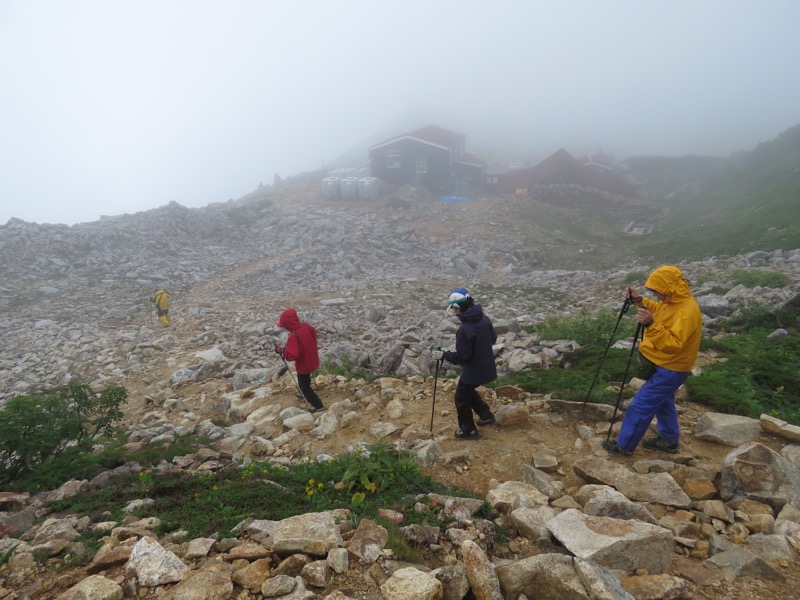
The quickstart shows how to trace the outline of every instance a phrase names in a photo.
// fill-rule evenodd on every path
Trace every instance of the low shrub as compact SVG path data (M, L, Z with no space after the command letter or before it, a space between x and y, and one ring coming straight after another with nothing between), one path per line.
M780 272L754 269L737 269L731 273L731 280L734 285L743 285L749 288L761 287L772 288L780 288L784 287L790 283L789 277Z
M586 401L591 387L592 392L590 401L614 403L618 397L618 392L611 387L621 382L631 357L629 349L609 348L614 342L631 338L636 329L632 308L630 313L622 316L606 311L568 316L556 316L532 328L543 340L570 340L578 342L582 347L577 351L563 355L560 362L547 369L530 370L498 378L492 385L496 387L503 385L516 385L531 393L550 394L555 398L576 401ZM638 362L631 360L628 377L635 375L638 368ZM630 397L629 390L624 390L623 397Z
M549 318L543 323L533 327L532 331L539 334L541 340L573 340L582 345L590 344L594 345L608 340L613 331L615 339L621 339L633 335L636 328L634 308L630 308L624 317L619 320L619 311L615 313L605 310L598 311L594 313L584 312L576 315L554 316ZM620 301L620 311L624 302Z
M127 401L127 392L124 387L112 386L99 393L92 392L88 385L75 381L39 396L20 396L10 399L0 413L0 483L10 484L44 464L57 459L70 448L69 454L62 461L71 465L77 456L90 453L93 441L100 436L110 437L115 433L115 425L122 417L121 405Z
M378 510L388 507L403 513L407 524L433 521L435 513L415 510L418 495L432 492L454 495L468 495L437 483L422 472L418 463L382 440L375 444L365 446L361 451L320 463L307 462L289 467L280 467L265 463L254 463L238 468L232 467L216 473L160 473L149 470L143 478L141 473L117 476L95 489L85 490L80 495L54 503L50 510L82 514L97 518L106 511L112 511L112 518L122 519L121 508L132 500L146 496L156 502L141 511L141 515L157 517L161 520L160 534L184 528L193 537L208 536L217 532L226 536L244 518L279 520L295 515L343 507L351 508L356 519L369 518L378 522Z
M367 372L363 367L359 366L353 365L349 356L345 355L338 357L330 356L324 358L320 367L316 372L318 374L324 374L344 377L349 380L358 379L369 381L373 380L375 377Z
M712 350L723 360L703 367L702 375L690 378L686 384L689 399L723 412L756 417L765 412L794 424L800 424L800 408L795 400L800 396L800 375L796 372L800 359L800 296L778 307L761 305L744 308L724 323L724 336L702 340L701 350ZM583 314L575 316L552 318L536 328L543 339L569 339L584 344L580 350L562 356L561 362L545 370L531 370L499 378L492 385L516 385L532 393L549 394L555 398L577 401L587 400L614 403L618 397L618 388L628 364L631 351L609 348L603 361L610 333L615 327L612 313L602 312L595 315ZM633 333L636 324L632 318L624 316L613 339L625 339ZM768 335L779 327L788 330L790 335L769 339ZM628 371L628 379L638 374L639 366L634 356ZM631 395L625 390L622 397Z

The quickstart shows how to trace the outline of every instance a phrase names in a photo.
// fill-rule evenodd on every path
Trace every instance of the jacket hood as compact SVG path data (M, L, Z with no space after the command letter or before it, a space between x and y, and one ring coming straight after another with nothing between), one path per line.
M674 266L662 266L653 271L648 278L645 284L646 287L663 294L674 300L691 297L691 292L688 283L684 278L680 270Z
M476 322L481 320L483 316L483 312L482 308L480 304L475 304L470 307L463 313L457 315L460 320L463 321Z
M276 325L292 332L300 326L300 321L295 309L291 308L282 312Z

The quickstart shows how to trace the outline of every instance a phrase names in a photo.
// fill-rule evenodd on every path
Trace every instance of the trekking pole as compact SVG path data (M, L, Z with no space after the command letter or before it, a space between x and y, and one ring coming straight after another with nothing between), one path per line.
M306 398L297 380L289 367L288 363L285 358L282 352L276 352L276 353L280 355L285 367L291 378L300 395L309 407L313 405L309 402ZM274 347L277 349L280 345L275 343ZM266 344L263 345L266 346Z
M632 303L630 297L627 297L624 302L619 314L615 325L610 336L606 347L599 364L583 405L582 410L585 410L586 405L591 395L593 389L597 381L601 370L609 350L613 342L615 334L622 318Z
M283 354L280 354L286 368L298 391L301 396L308 406L312 406L310 402L306 398L301 388L300 387L298 382L291 370Z
M608 430L607 437L607 441L610 440L610 437L614 422L620 403L627 378L631 361L639 339L644 335L644 326L639 322L634 336L633 341L621 384L620 389L611 420L611 425Z
M436 363L434 379L433 395L432 404L431 417L430 428L431 434L433 429L434 414L436 394L438 375L440 367L444 362L444 358L440 359L437 359ZM439 342L435 347L435 350L441 350L441 344L443 337L443 333L440 337Z
M433 430L434 413L435 409L436 391L437 387L438 375L440 368L444 361L444 359L437 359L436 362L435 372L434 379L433 394L431 415L430 428L431 434Z

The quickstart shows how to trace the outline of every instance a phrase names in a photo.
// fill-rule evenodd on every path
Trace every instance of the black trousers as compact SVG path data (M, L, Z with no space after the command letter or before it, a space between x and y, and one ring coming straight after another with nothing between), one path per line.
M482 419L489 419L492 415L491 409L476 391L477 386L475 386L464 383L459 379L455 393L455 403L457 414L459 427L463 432L468 433L476 429L473 417L473 410Z
M323 404L321 400L311 387L311 374L298 374L297 377L300 390L305 400L315 408L322 408Z

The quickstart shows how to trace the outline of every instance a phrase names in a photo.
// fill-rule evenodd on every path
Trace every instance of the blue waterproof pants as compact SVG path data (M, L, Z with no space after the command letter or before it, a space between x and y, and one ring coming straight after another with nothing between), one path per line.
M678 444L680 432L674 396L676 390L684 383L691 373L673 371L657 366L655 372L635 395L625 415L617 440L618 447L631 451L635 449L645 434L653 418L657 417L657 428L662 438L670 445Z

